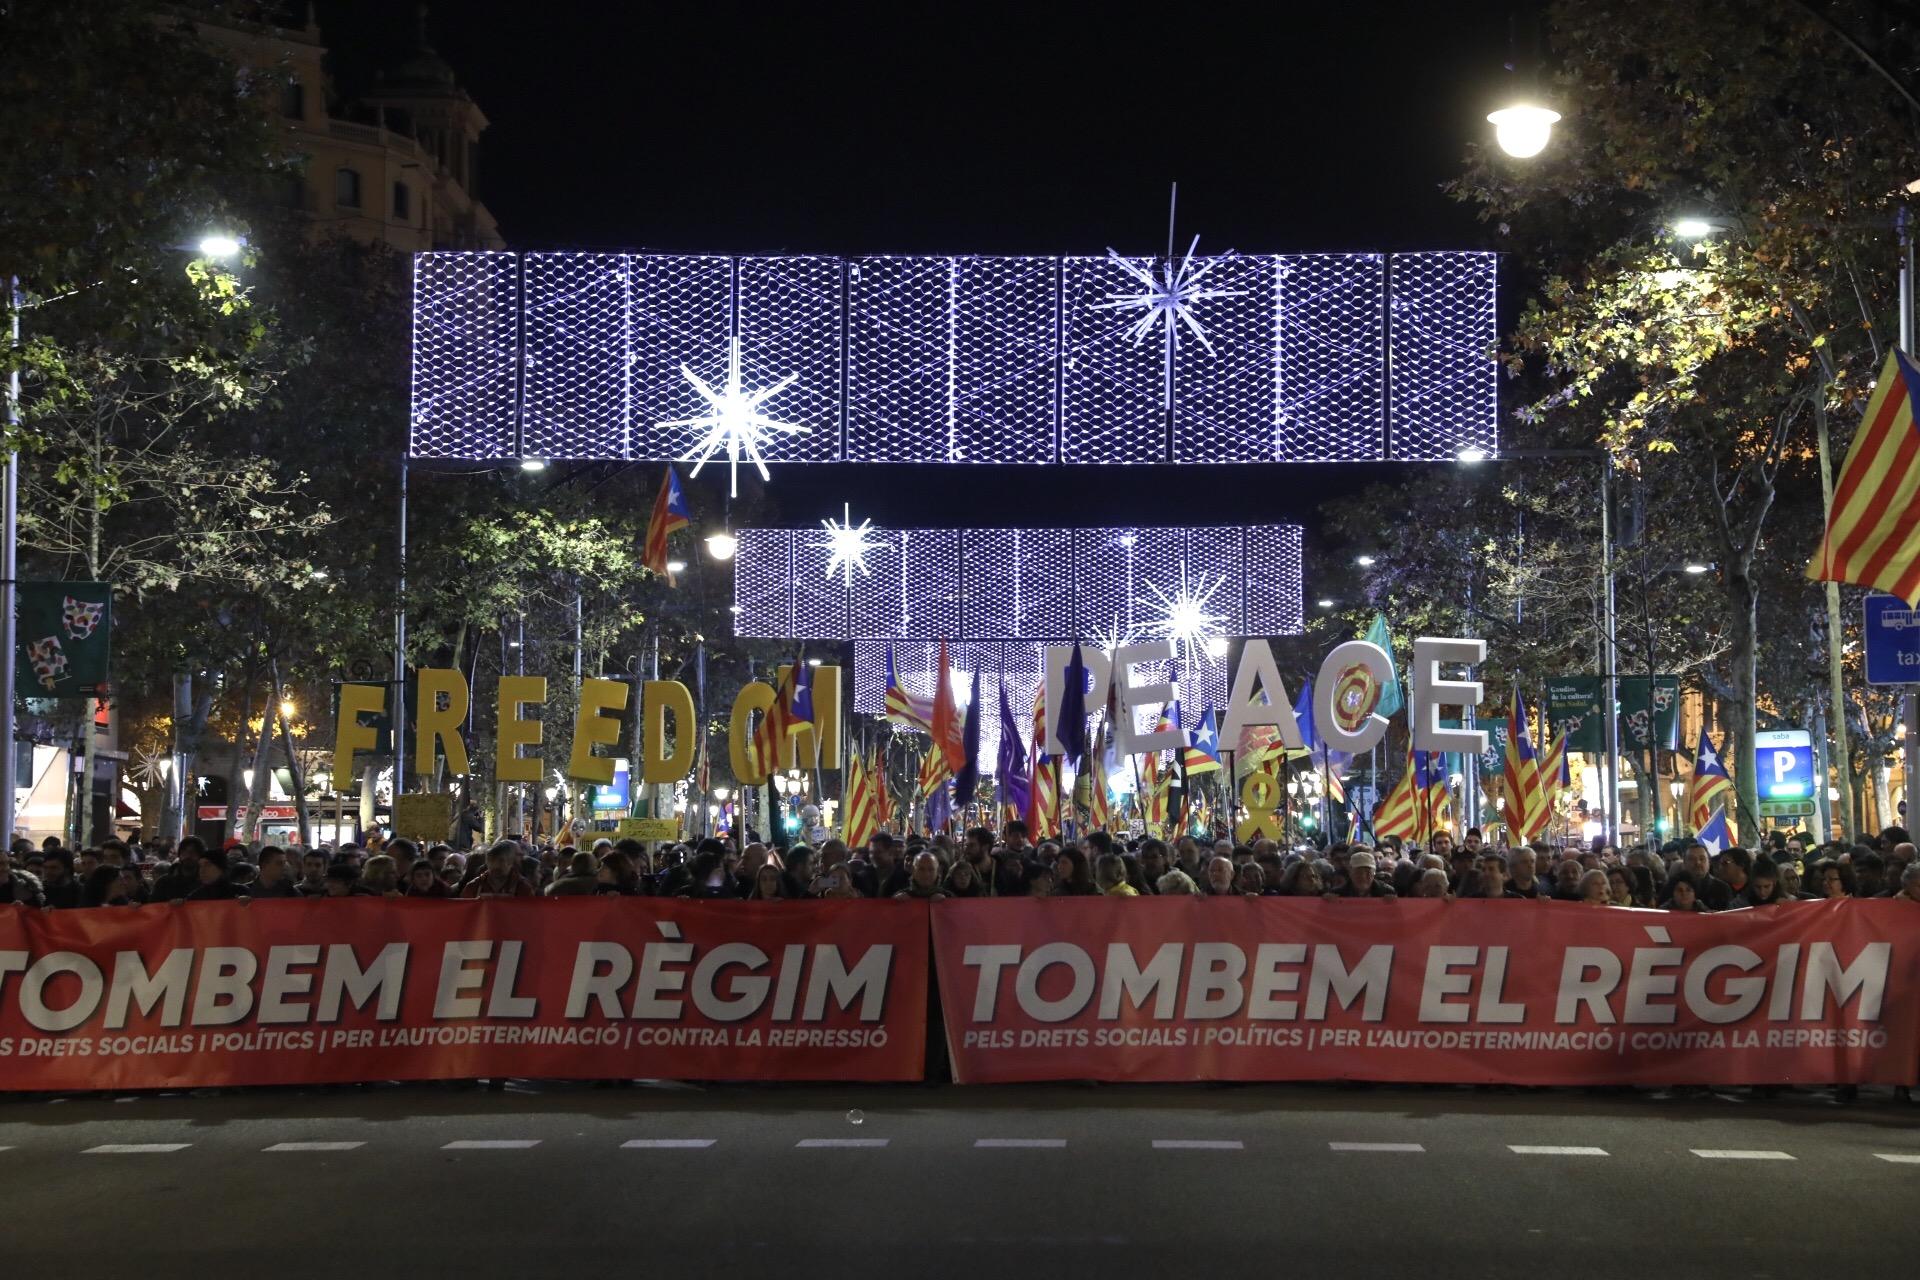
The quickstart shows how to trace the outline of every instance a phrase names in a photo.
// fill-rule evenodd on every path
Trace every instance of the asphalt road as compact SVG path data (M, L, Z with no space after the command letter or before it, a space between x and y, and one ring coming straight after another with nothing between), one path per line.
M1319 1086L958 1088L952 1086L630 1087L512 1084L505 1093L420 1085L123 1097L0 1097L0 1261L21 1277L423 1276L502 1277L581 1275L850 1277L1183 1276L1553 1277L1912 1277L1920 1265L1920 1109L1876 1092L1845 1109L1812 1092L1763 1103L1739 1098Z

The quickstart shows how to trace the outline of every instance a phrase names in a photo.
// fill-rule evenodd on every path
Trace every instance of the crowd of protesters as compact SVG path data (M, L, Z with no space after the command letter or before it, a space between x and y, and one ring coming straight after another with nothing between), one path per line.
M1441 832L1422 848L1387 839L1284 851L1275 841L1123 839L1099 830L1073 841L1031 841L1024 823L1010 822L999 833L984 827L926 837L878 833L856 850L837 839L785 848L715 837L652 851L641 841L598 839L589 848L500 840L479 853L403 839L329 848L209 846L198 838L132 844L116 839L75 852L51 838L39 849L22 839L0 855L0 903L50 908L118 907L211 899L397 897L462 898L612 894L717 899L945 898L1174 895L1564 900L1596 906L1705 912L1764 908L1810 899L1901 897L1920 903L1920 863L1904 829L1892 827L1851 847L1778 832L1761 851L1732 846L1715 854L1697 840L1622 851L1597 840L1585 848L1556 850L1546 845L1494 848L1472 829L1458 842Z

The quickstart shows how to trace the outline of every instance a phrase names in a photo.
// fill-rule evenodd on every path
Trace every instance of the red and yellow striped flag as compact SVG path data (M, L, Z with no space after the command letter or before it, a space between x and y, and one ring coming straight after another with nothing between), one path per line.
M1419 831L1424 815L1424 790L1416 787L1416 773L1412 751L1409 747L1406 767L1401 778L1375 812L1374 829L1376 837L1394 836L1404 840L1414 839Z
M1036 690L1033 723L1034 767L1026 819L1030 839L1037 842L1054 835L1058 828L1057 818L1059 773L1060 765L1057 758L1043 757L1045 721L1045 687L1043 681Z
M1859 429L1837 477L1826 530L1819 551L1805 572L1810 580L1840 582L1875 588L1903 599L1911 607L1920 607L1920 424L1916 424L1913 396L1920 387L1920 372L1904 353L1890 349Z
M855 752L850 758L846 780L846 814L843 827L843 837L850 848L860 847L869 840L878 827L874 789L863 758Z

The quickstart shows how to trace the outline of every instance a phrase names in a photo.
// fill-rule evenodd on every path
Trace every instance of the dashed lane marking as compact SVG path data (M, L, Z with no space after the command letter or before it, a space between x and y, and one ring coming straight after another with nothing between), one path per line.
M457 1140L444 1145L441 1150L496 1150L527 1149L539 1145L540 1139L503 1139L499 1140Z
M981 1138L974 1141L973 1146L978 1149L1058 1149L1067 1147L1067 1139L1026 1138Z
M1920 1153L1875 1153L1877 1158L1887 1162L1899 1164L1911 1164L1920 1165Z
M1709 1159L1746 1160L1795 1160L1793 1156L1783 1151L1771 1150L1715 1149L1691 1149L1691 1153L1697 1157Z
M705 1149L715 1145L715 1139L632 1139L622 1143L622 1149Z
M262 1149L267 1153L309 1153L342 1152L354 1150L367 1145L362 1141L313 1141L309 1142L284 1142L275 1144Z
M1599 1147L1583 1146L1546 1146L1510 1145L1509 1150L1516 1154L1525 1155L1569 1156L1607 1156L1611 1153Z
M887 1146L890 1140L885 1138L865 1139L853 1139L845 1138L833 1139L818 1138L802 1140L795 1144L797 1149L838 1149L847 1148L858 1149L883 1148Z
M1339 1152L1412 1153L1424 1153L1425 1149L1421 1144L1407 1143L1329 1142L1329 1150Z
M81 1154L154 1154L173 1153L186 1149L193 1144L187 1143L121 1143L119 1144L104 1144L87 1149Z
M1239 1140L1153 1140L1152 1148L1158 1150L1244 1150L1244 1143Z

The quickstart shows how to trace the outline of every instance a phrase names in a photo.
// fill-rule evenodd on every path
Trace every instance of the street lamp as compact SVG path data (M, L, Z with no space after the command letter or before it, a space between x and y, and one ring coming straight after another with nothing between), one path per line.
M1363 555L1356 557L1356 564L1361 567L1372 567L1376 562L1376 558L1370 555Z
M1683 572L1689 575L1697 576L1710 572L1712 565L1697 563L1689 563L1683 566Z
M536 457L525 457L520 460L520 467L524 472L533 473L544 471L548 464L545 459Z
M729 531L725 530L709 535L704 543L710 556L716 560L724 562L733 558L738 548L738 538Z
M688 566L686 561L682 560L674 559L668 561L666 566L667 570L670 574L678 574L686 571Z
M242 241L231 234L216 232L207 234L200 239L197 246L198 250L204 257L221 260L229 259L237 255L242 247Z
M1518 103L1489 114L1486 119L1496 127L1496 142L1506 154L1515 158L1530 158L1544 150L1550 140L1552 125L1562 118L1557 112L1532 104Z

